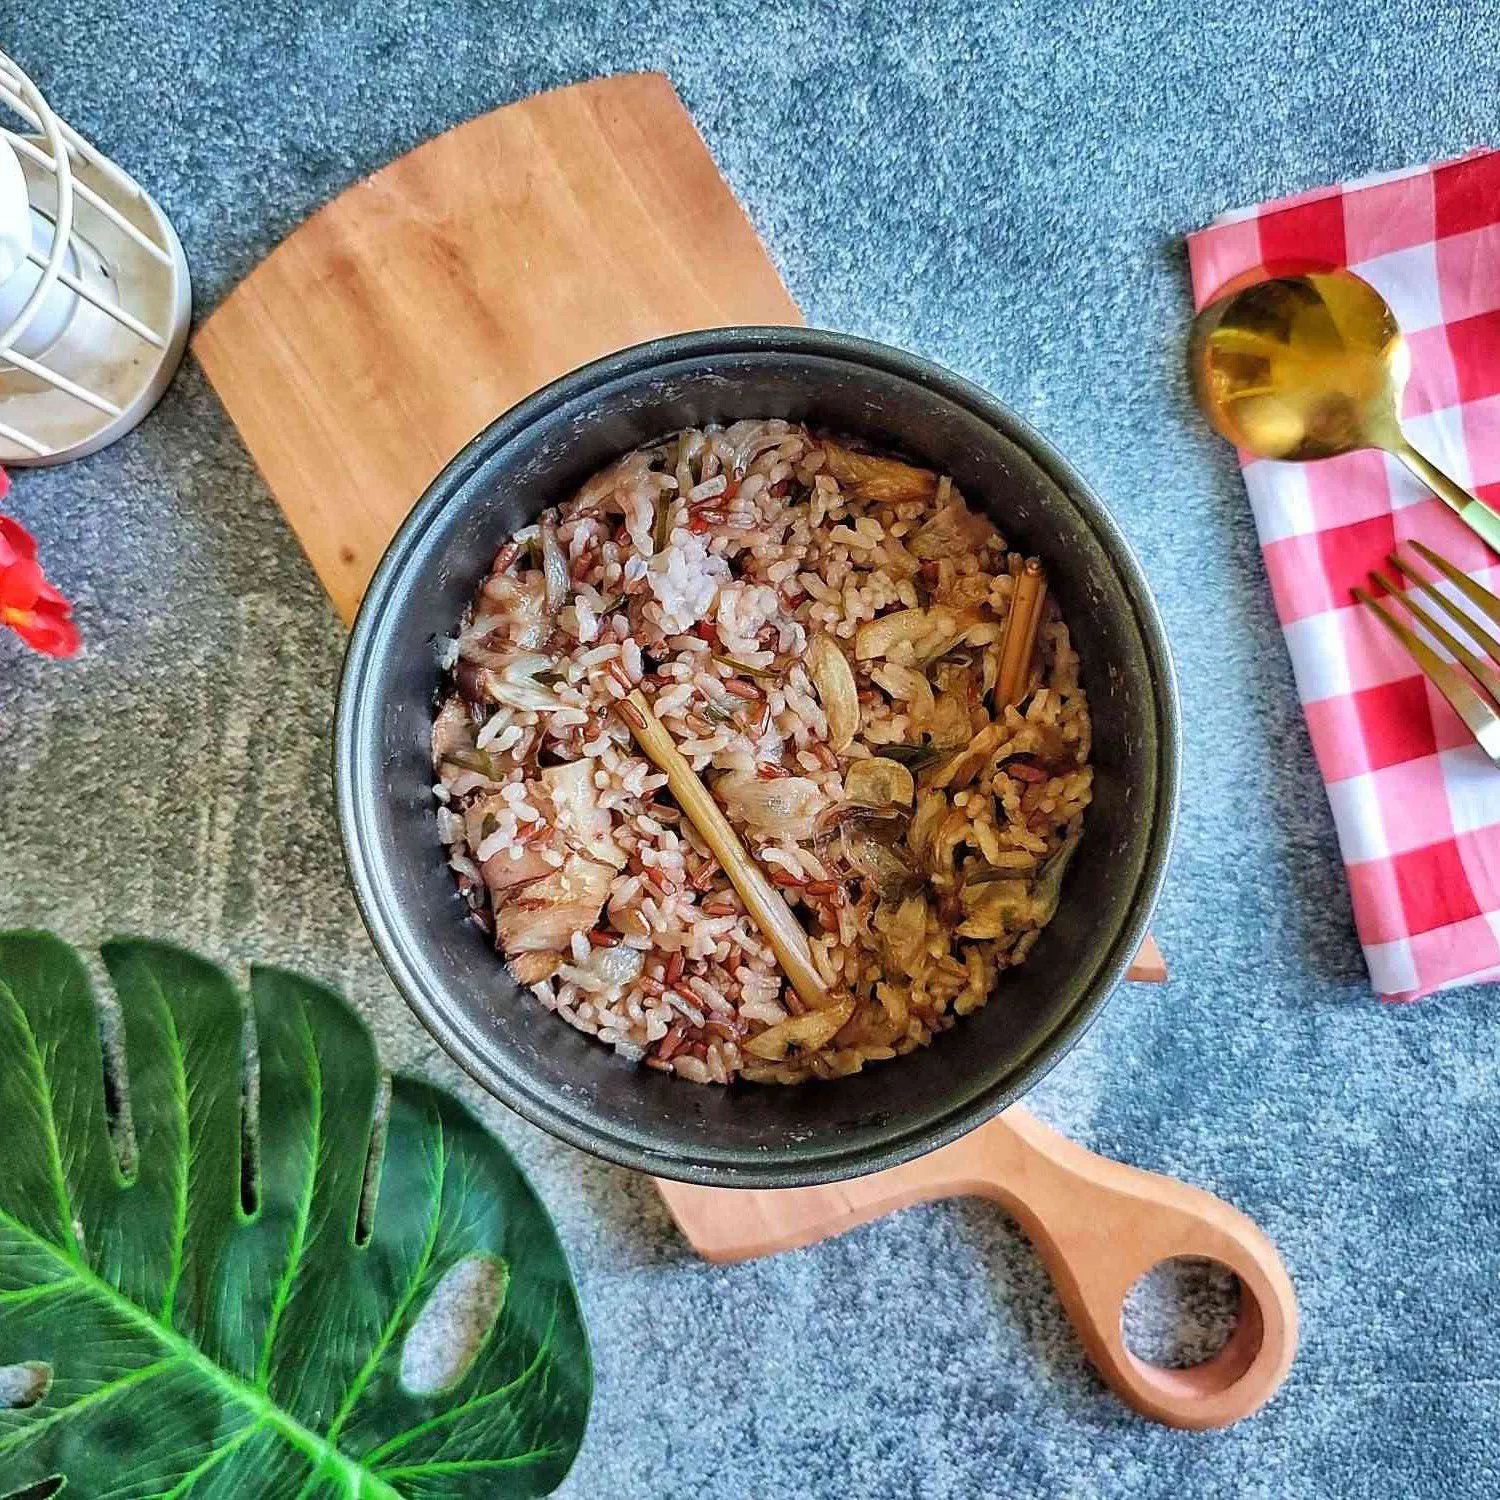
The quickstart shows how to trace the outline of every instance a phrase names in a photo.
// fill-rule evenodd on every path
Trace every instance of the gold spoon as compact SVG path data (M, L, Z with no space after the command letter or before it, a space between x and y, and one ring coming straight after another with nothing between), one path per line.
M1500 553L1500 516L1412 447L1399 422L1401 399L1410 371L1410 353L1390 306L1374 287L1349 271L1336 271L1265 280L1222 298L1203 309L1193 322L1190 355L1196 400L1216 430L1237 445L1268 459L1312 461L1366 448L1381 449L1397 458L1495 550Z

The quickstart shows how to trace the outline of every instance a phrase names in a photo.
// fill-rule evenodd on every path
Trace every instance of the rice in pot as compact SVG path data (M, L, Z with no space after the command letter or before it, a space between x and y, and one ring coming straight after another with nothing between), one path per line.
M1013 705L996 702L1004 633L1024 562L942 475L861 451L780 420L687 431L621 459L501 547L454 640L443 643L446 688L432 731L438 830L466 905L540 1003L629 1058L702 1084L837 1077L921 1046L989 998L1001 970L1021 963L1050 915L1091 794L1089 714L1067 628L1047 599L1031 673ZM853 998L853 1013L828 1037L806 1011L711 852L664 790L666 778L638 752L615 704L639 687L754 856L808 928L812 960L827 986Z

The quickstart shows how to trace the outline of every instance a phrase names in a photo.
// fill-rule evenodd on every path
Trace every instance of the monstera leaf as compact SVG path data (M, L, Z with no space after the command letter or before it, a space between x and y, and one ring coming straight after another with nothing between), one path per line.
M568 1267L548 1217L509 1155L454 1098L409 1078L392 1079L383 1135L376 1131L382 1079L369 1033L337 995L278 969L254 971L248 1005L219 968L169 945L119 940L103 950L121 1012L124 1070L117 1086L102 1060L100 1026L86 969L72 948L42 933L0 934L0 1363L31 1376L30 1404L0 1404L0 1496L149 1497L297 1500L532 1496L559 1484L582 1439L591 1390L590 1356ZM501 1285L497 1308L472 1360L445 1388L422 1391L402 1377L408 1335L446 1274L489 1259Z

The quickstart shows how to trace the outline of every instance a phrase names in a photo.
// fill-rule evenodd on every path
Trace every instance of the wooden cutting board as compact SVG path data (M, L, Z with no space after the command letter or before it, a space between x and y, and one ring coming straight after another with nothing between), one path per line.
M583 83L499 109L434 139L342 194L298 229L235 289L198 332L192 346L344 620L349 621L387 542L432 477L464 443L502 411L568 369L626 345L677 331L736 323L801 323L801 316L665 76L645 73ZM842 1187L750 1194L662 1185L685 1234L708 1255L726 1259L804 1243L902 1203L959 1191L987 1192L1017 1206L1006 1172L1037 1181L1039 1151L1016 1156L1015 1132L1044 1129L1014 1108L963 1142L914 1164ZM1158 1375L1136 1387L1118 1374L1130 1361L1084 1320L1079 1328L1105 1376L1131 1403L1161 1419L1202 1426L1244 1414L1245 1369L1232 1369L1235 1396L1170 1414ZM1259 1274L1244 1235L1223 1233L1208 1242L1247 1278ZM1147 938L1130 977L1160 981L1167 976L1155 943ZM1189 1195L1197 1191L1137 1172L1124 1192L1152 1205L1164 1200L1134 1178ZM1140 1238L1141 1216L1107 1220L1154 1254L1184 1238ZM1287 1343L1255 1337L1275 1366ZM1281 1306L1262 1275L1255 1305ZM970 1141L989 1164L987 1177L962 1151ZM1064 1257L1052 1263L1071 1309ZM1255 1353L1259 1400L1269 1393ZM1117 1304L1094 1323L1119 1322Z
M348 190L295 231L235 289L198 332L192 346L341 615L349 623L390 537L441 466L493 418L558 375L607 353L668 333L739 323L800 324L801 315L666 77L640 73L575 85L496 110L437 137Z

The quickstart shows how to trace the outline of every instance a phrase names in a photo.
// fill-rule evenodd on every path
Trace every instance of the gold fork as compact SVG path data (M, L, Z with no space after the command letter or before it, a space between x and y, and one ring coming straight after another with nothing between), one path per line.
M1383 591L1383 598L1398 601L1428 634L1452 655L1453 661L1445 660L1424 640L1391 613L1384 603L1360 587L1353 590L1354 597L1377 615L1457 713L1491 762L1500 766L1500 643L1471 615L1393 551L1387 557L1387 563L1415 587L1403 591L1388 577L1373 569L1369 576ZM1500 627L1500 600L1422 543L1413 541L1409 547L1446 579L1489 620ZM1411 596L1420 589L1481 648L1489 660L1482 659Z

